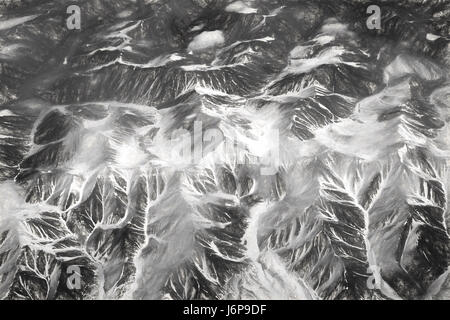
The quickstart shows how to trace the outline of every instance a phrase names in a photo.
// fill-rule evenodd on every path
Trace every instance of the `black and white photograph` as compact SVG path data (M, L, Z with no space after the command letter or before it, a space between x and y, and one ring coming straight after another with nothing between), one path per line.
M450 0L0 0L0 300L184 300L179 315L245 319L247 314L263 319L272 301L353 300L450 300ZM211 301L226 301L222 307L212 307Z

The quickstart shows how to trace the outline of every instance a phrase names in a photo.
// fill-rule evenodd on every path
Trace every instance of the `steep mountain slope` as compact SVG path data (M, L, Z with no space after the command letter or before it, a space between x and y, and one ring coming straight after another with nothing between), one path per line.
M449 163L450 53L450 2L443 0L377 1L381 9L381 29L369 30L366 25L368 1L316 1L266 0L239 1L75 0L81 11L81 30L68 30L66 8L75 1L9 0L0 4L0 297L6 299L447 299L450 295L449 261L450 257Z

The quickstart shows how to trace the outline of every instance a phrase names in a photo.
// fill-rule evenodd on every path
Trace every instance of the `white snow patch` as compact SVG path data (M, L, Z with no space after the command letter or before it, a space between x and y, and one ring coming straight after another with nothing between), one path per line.
M305 47L297 47L292 50L290 54L294 58L289 66L285 69L284 74L297 74L306 73L322 65L332 64L344 64L352 66L357 68L363 66L356 62L346 62L341 58L344 54L348 52L344 47L340 46L333 46L321 52L317 56L308 59L295 57L297 54L300 57L304 56Z
M188 31L192 32L199 31L203 29L205 26L205 24L203 23L199 25L197 25L193 27Z
M429 41L434 41L442 37L439 36L431 33L427 33L426 38Z
M15 114L11 111L7 109L3 109L5 110L0 110L0 117L9 116L15 116Z
M340 36L345 37L352 38L355 36L354 32L350 31L349 32L348 25L341 23L335 19L328 19L323 26L322 25L321 32L322 34L331 35L335 37L339 35Z
M196 36L191 42L188 47L188 51L200 51L211 48L224 45L225 39L222 31L218 30L215 31L205 31Z
M126 10L119 12L117 15L117 17L121 18L125 18L130 16L134 13L130 10Z
M39 16L37 15L29 15L31 16L26 16L22 17L14 18L6 20L0 20L0 30L5 30L16 26L27 22L33 20Z
M247 5L242 1L235 1L227 6L225 9L225 11L230 12L234 12L242 14L252 14L257 12L258 10L254 8L252 8Z

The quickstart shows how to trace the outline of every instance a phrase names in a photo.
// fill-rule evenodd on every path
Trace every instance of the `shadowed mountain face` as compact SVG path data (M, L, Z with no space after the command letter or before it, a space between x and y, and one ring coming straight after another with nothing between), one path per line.
M358 1L258 0L248 1L160 0L3 0L0 5L0 298L7 299L450 299L449 258L450 126L450 6L447 0ZM69 30L66 23L68 6L75 4L81 9L80 30ZM380 29L368 29L366 8L374 3L381 8Z

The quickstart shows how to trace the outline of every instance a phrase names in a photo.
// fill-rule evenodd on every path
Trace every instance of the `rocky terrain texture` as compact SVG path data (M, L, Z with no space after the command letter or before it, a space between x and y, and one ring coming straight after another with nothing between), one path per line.
M0 299L450 299L449 258L450 126L450 2L442 0L379 1L291 0L218 1L204 0L78 0L2 0L0 4ZM196 162L185 162L172 151L200 144L204 150ZM81 8L81 30L67 29L67 6L75 4ZM367 6L375 4L381 8L381 30L367 28ZM224 141L214 141L201 134L213 129L222 132ZM74 266L80 271L80 287L69 287ZM189 140L170 139L181 130L191 133ZM272 174L262 174L268 165L277 169ZM240 145L239 149L226 147L227 140ZM195 124L202 123L199 136Z

